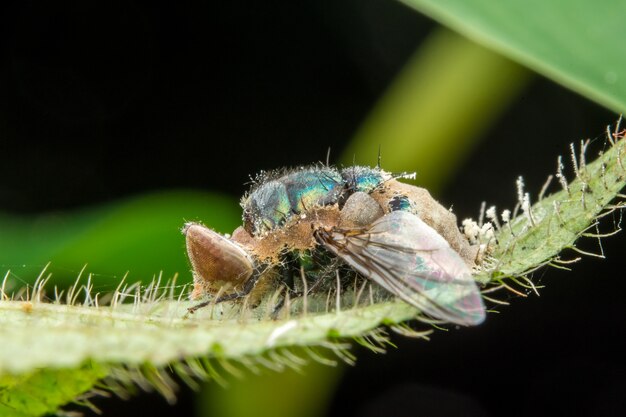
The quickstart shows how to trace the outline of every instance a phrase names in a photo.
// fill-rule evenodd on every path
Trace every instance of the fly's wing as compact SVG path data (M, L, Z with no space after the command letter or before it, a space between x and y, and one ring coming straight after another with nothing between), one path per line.
M462 325L478 325L485 319L485 308L477 286L467 265L442 236L416 216L405 211L396 211L378 219L365 229L330 230L321 230L317 236L329 250L339 256L357 271L421 311L434 318Z

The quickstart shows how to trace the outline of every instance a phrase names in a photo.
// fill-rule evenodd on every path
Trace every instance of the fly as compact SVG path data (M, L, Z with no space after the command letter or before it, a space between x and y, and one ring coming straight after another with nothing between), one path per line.
M309 289L317 287L317 280L329 280L330 272L341 264L434 319L461 325L479 325L485 318L485 308L477 285L471 274L477 251L459 231L455 215L435 201L425 189L397 181L409 175L393 175L379 168L356 166L340 169L322 165L259 175L251 190L242 198L243 224L228 237L196 223L187 223L184 228L188 255L193 269L194 287L191 297L197 299L210 295L217 296L216 302L238 299L253 293L263 293L268 281L280 281L290 289L294 270L305 270L314 281ZM205 302L191 308L191 312L211 303Z

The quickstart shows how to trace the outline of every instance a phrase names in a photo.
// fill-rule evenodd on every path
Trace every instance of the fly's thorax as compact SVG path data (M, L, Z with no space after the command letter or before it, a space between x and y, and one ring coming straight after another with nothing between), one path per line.
M288 251L302 251L313 250L317 245L314 235L315 230L322 228L330 229L338 225L340 220L340 211L338 205L334 205L313 207L305 213L290 218L285 224L259 236L251 236L244 230L236 230L233 234L233 239L241 243L257 262L270 264L280 262L281 255Z
M330 167L319 166L299 169L269 180L264 180L249 193L242 201L244 229L254 236L263 236L285 225L293 218L306 213L320 206L334 205L345 191L344 182L338 170Z
M435 200L426 189L408 184L402 183L392 178L383 185L378 191L371 194L372 198L376 200L387 213L394 210L393 205L395 201L399 201L398 197L402 197L401 204L405 197L409 201L410 207L407 211L409 211L416 215L425 223L431 227L445 239L456 252L461 256L468 266L475 266L477 249L471 246L468 241L459 230L456 216L448 209L447 209Z

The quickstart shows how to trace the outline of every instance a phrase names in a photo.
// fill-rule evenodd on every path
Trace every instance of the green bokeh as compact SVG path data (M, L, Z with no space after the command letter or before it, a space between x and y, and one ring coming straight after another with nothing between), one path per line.
M95 274L92 279L96 288L104 291L115 288L123 276L128 272L127 282L141 281L148 282L160 274L166 280L179 273L178 282L190 282L191 276L184 248L184 238L180 231L185 221L201 221L220 232L231 232L240 222L240 212L236 198L195 191L171 191L143 195L96 207L64 213L47 213L28 218L5 215L0 216L0 266L5 271L10 269L13 277L19 279L15 286L32 283L47 263L52 263L46 270L52 273L52 283L62 288L72 284L83 267L87 265L86 272Z

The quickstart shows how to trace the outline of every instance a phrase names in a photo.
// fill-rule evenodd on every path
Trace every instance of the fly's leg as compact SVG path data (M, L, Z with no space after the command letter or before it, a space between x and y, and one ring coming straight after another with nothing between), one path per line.
M271 315L270 316L272 320L277 320L279 315L283 308L285 304L285 296L282 296L278 301L273 310Z
M297 260L292 253L287 253L282 256L281 262L284 266L281 272L281 282L286 286L288 294L294 294L297 292L295 286L294 274L296 269Z
M286 297L298 297L302 295L302 293L296 290L295 285L294 275L296 268L297 260L292 253L287 253L282 256L281 262L284 266L281 272L281 281L285 287L285 294L281 296L277 303L274 307L270 317L274 320L278 319L278 316L282 310L285 304Z
M327 279L326 274L322 273L306 274L304 265L292 254L287 254L285 260L285 267L282 272L282 281L285 285L285 294L280 298L275 306L271 315L272 319L276 320L285 305L287 297L293 298L302 297L306 297L316 289L321 284ZM323 265L328 262L318 251L314 251L312 255L314 264L319 265ZM302 286L299 288L296 287L295 282L298 277L302 280ZM304 304L306 307L306 299Z
M245 297L253 290L256 284L264 271L256 269L252 275L245 283L241 291L237 291L229 294L223 295L219 297L215 300L207 300L189 308L188 309L188 313L192 314L196 311L213 303L219 303L233 300Z

